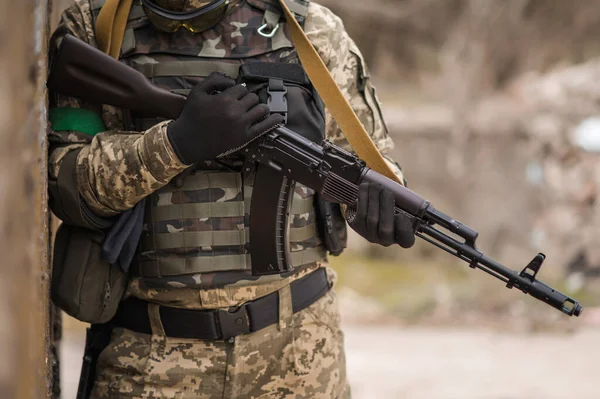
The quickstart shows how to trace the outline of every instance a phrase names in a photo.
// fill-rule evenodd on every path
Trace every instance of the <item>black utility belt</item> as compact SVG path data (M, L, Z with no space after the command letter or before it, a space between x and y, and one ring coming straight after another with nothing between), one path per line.
M255 332L279 322L279 293L275 292L266 296L229 310L191 310L160 306L159 313L166 336L174 338L185 338L207 340L225 340L243 334ZM328 292L330 288L325 269L321 268L316 271L291 283L292 304L294 313L301 311L314 303ZM116 315L112 321L113 325L144 334L152 334L151 326L148 314L148 302L135 298L128 298L122 302Z

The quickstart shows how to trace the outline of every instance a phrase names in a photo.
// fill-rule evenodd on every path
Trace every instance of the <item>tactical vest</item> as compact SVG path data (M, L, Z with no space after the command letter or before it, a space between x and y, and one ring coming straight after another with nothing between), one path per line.
M315 141L321 141L324 133L324 114L322 104L316 93L302 85L304 77L276 65L295 64L298 68L299 59L287 31L277 0L242 0L216 26L205 32L194 34L184 30L171 34L160 32L152 27L140 5L134 4L130 13L122 48L120 60L143 74L156 85L186 96L193 86L216 70L239 80L240 69L255 77L265 77L264 81L258 85L263 97L268 90L271 98L276 98L276 91L287 92L290 84L302 93L300 97L313 104L310 121L306 122L293 117L293 104L289 104L289 113L288 121L294 125L289 127ZM249 215L253 184L253 176L244 177L240 172L238 159L229 159L226 166L212 162L196 166L194 170L177 177L168 185L149 197L140 248L131 270L134 277L154 277L222 271L246 275L251 268L249 248ZM326 251L318 230L315 209L315 192L298 184L293 197L290 220L290 238L291 260L294 267L313 263L325 257ZM142 131L160 121L150 116L126 114L125 126ZM308 1L293 0L296 17L302 24L308 10ZM105 0L91 0L91 8L95 21Z

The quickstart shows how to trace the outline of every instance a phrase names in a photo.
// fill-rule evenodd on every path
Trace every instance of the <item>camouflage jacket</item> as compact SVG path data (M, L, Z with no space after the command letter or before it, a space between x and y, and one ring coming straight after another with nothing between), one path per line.
M176 156L166 136L166 122L162 122L143 132L123 131L123 111L107 106L101 106L53 94L51 101L51 107L85 108L101 115L107 131L93 136L74 131L49 131L51 147L49 162L50 177L56 179L65 156L72 151L79 150L76 166L78 190L88 206L99 216L113 216L133 207L136 203L163 187L187 168ZM393 143L387 132L367 67L359 50L345 30L342 21L325 7L311 3L304 27L306 33L381 152L393 148ZM257 280L241 282L217 281L215 274L186 277L186 281L155 281L161 279L134 279L130 285L130 293L143 298L178 306L209 308L231 306L272 292L322 265L318 264L282 279L261 278L260 284ZM51 40L50 53L54 53L64 35L71 34L96 47L92 13L89 0L77 0L62 15L60 23ZM326 118L326 137L338 145L349 149L346 140L328 112ZM187 290L176 290L185 286ZM190 286L198 290L190 291Z

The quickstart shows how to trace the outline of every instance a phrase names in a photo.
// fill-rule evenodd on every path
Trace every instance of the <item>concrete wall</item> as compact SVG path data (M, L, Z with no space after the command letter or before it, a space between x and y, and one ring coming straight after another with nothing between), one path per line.
M47 1L22 0L11 2L0 2L0 103L0 253L2 257L0 266L0 398L45 398L50 388L47 353L48 319L47 283L49 279L47 264L48 254L47 240L46 175L46 103L44 87L46 68Z

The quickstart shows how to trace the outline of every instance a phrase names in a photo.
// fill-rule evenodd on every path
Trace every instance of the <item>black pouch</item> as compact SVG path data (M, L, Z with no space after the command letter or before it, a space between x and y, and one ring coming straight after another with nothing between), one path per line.
M241 67L238 82L247 84L249 90L257 94L262 102L270 105L272 112L282 113L286 118L286 127L308 139L320 145L324 139L325 123L324 105L301 65L297 64L275 63L251 63ZM318 193L315 198L316 217L320 235L323 239L326 248L330 254L336 256L341 254L347 245L347 226L339 205L325 201Z
M113 318L126 289L127 283L127 276L118 265L112 265L105 260L102 255L102 245L105 235L103 231L74 227L63 223L58 229L54 246L53 263L53 271L51 285L51 300L60 308L68 314L78 320L94 324L106 322Z
M267 104L271 107L271 111L283 114L286 119L286 127L314 142L320 144L324 138L325 124L325 115L322 101L314 89L303 68L298 64L276 63L266 63L258 62L244 65L240 68L239 83L246 83L249 90L258 95L261 102Z
M315 201L317 209L316 217L320 234L324 241L325 246L331 255L338 256L342 253L347 246L347 238L348 238L346 221L343 215L339 204L331 203L323 199L321 195L317 194Z

